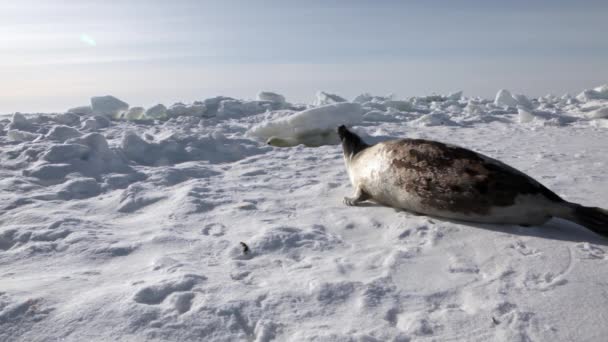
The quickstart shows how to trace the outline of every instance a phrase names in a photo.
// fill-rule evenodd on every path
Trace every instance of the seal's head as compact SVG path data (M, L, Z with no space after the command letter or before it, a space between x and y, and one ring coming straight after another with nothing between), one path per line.
M357 135L348 130L344 124L338 127L337 131L341 141L345 158L351 158L355 155L369 146Z

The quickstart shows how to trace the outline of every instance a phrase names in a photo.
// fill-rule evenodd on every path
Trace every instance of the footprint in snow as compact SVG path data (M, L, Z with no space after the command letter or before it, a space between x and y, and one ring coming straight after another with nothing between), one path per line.
M170 295L175 292L184 292L192 290L193 287L206 279L206 277L197 275L184 275L181 279L164 281L158 284L144 287L137 291L132 299L138 303L150 305L156 305L161 303Z
M201 232L204 235L217 237L222 236L225 234L226 226L220 223L211 223L209 224L208 224L203 228Z
M608 259L607 253L601 248L595 245L586 242L584 243L578 243L577 247L580 253L583 254L584 258L589 259L604 260Z
M516 242L508 246L511 248L515 250L524 256L534 256L542 254L539 250L528 247L522 240L517 240Z

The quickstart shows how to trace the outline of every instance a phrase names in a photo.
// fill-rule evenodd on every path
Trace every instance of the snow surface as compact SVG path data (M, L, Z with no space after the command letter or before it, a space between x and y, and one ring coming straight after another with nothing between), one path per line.
M496 100L465 97L461 92L404 99L363 94L350 103L324 92L317 101L323 106L290 104L278 93L261 92L255 101L217 97L190 104L160 105L144 110L110 98L57 115L18 114L0 119L0 341L513 341L602 341L608 333L605 318L608 305L608 241L572 223L556 219L541 227L498 226L446 221L369 204L358 207L344 207L341 199L353 193L336 140L330 136L338 124L352 125L369 143L396 137L435 139L471 148L503 161L533 176L567 200L605 208L608 202L607 101L602 86L576 96L526 98L501 91ZM275 139L283 148L268 146L267 139Z

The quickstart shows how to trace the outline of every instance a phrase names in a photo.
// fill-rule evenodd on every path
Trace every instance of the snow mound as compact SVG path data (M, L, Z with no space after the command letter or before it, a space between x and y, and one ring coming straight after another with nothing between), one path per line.
M206 277L198 275L187 274L178 279L164 281L159 284L146 286L138 290L134 295L133 300L138 303L150 305L159 304L165 300L171 293L178 292L189 291L196 285L206 280Z
M305 110L273 121L265 122L254 127L249 130L248 135L263 140L273 142L278 146L294 146L301 143L312 146L338 143L336 128L341 125L347 125L351 126L362 122L363 116L363 112L360 104L347 102L342 102Z
M50 145L47 151L41 155L40 160L32 167L24 171L24 175L38 178L42 180L62 180L69 174L79 174L80 176L94 178L100 180L103 174L112 173L130 173L134 172L128 165L126 160L109 147L108 143L104 136L98 133L91 133L84 136L67 140L65 144L58 144Z
M336 236L327 232L323 226L316 225L310 228L305 229L293 227L272 227L267 229L260 234L252 238L250 245L250 253L244 254L240 247L232 249L231 254L234 259L248 259L274 252L280 252L286 254L290 257L295 259L299 259L301 255L306 253L306 250L313 251L321 251L333 248L342 241Z
M135 162L142 165L158 166L159 165L171 165L196 160L203 160L215 163L229 162L238 160L246 157L264 152L265 148L260 148L252 140L226 138L222 133L209 134L202 136L194 135L172 134L157 141L146 141L133 132L126 132L123 137L121 144L122 151L126 157Z

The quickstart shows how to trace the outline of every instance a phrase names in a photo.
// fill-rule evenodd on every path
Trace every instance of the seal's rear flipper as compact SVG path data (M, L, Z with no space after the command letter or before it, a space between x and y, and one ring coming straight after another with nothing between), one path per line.
M595 207L588 207L576 204L572 204L572 211L568 217L563 217L585 227L596 233L605 237L608 237L608 212L607 210Z

